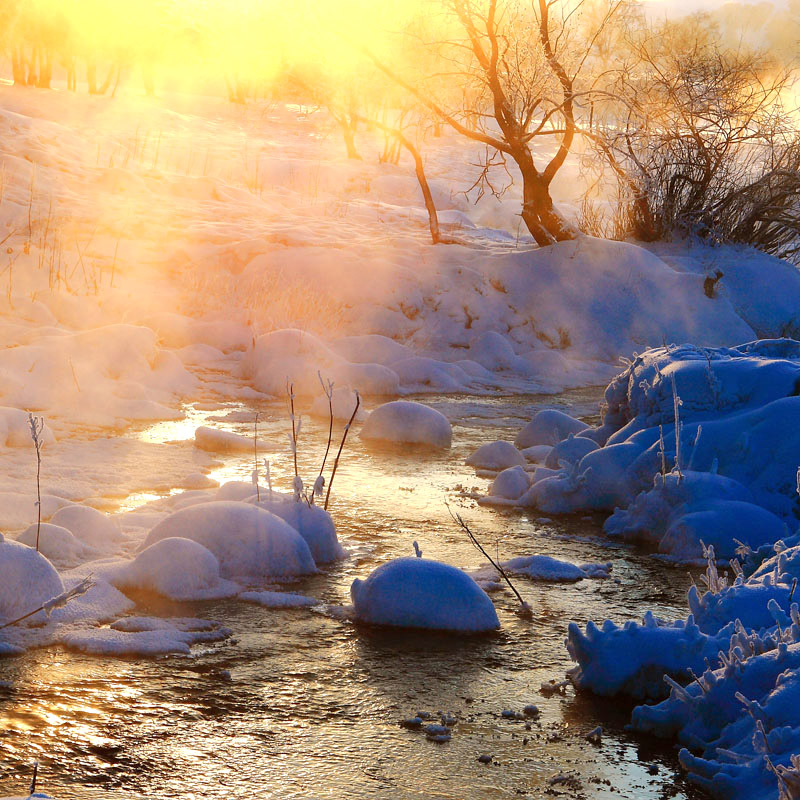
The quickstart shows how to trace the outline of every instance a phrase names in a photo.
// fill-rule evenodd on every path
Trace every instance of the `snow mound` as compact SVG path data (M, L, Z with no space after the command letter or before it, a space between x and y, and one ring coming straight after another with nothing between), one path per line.
M552 446L566 438L571 434L575 435L590 428L587 424L555 409L543 409L535 414L533 418L518 434L514 443L518 449L523 450L538 445L545 445Z
M526 463L525 457L514 445L505 441L499 440L481 446L466 459L466 464L481 469L493 471L499 471L518 466L524 467Z
M73 423L118 427L123 420L168 419L181 417L181 413L170 407L196 386L197 381L184 368L177 356L156 346L156 336L150 329L127 324L114 324L71 333L52 327L43 327L43 332L18 345L0 351L0 373L4 378L0 387L0 403L17 409L26 408L67 419Z
M248 503L231 501L216 501L191 506L178 510L157 524L148 534L142 546L142 550L164 539L175 537L189 539L204 546L218 559L222 576L229 579L263 583L269 578L297 576L316 572L316 564L306 542L299 533L283 520L268 511Z
M0 446L11 447L32 447L32 443L28 412L16 408L0 407ZM52 431L45 423L41 436L41 440L44 445L52 444L56 441Z
M360 433L361 437L366 440L412 444L416 444L445 449L450 448L452 440L452 430L449 420L440 412L424 404L408 401L393 401L380 406L371 413L364 424Z
M310 409L310 414L316 417L329 419L332 404L334 420L347 422L351 418L356 407L356 393L348 387L338 387L334 386L331 405L326 394L318 395L314 400ZM359 406L354 422L362 422L367 416L363 406Z
M351 586L351 596L354 603L355 617L362 622L379 625L472 632L480 632L498 629L499 621L491 600L472 578L453 566L420 558L403 558L393 560L379 567L364 581L356 579Z
M501 471L494 480L489 490L489 497L498 498L509 500L516 500L524 494L530 486L531 479L529 475L522 466L514 466Z
M397 374L389 368L375 363L351 363L334 351L313 334L295 329L285 329L268 333L258 337L243 366L245 377L249 378L255 388L268 394L281 395L285 394L287 377L297 395L314 396L320 392L319 373L336 384L350 386L364 395L397 395L400 387Z
M200 426L195 431L194 442L196 447L207 451L221 453L238 453L247 452L252 453L254 449L254 442L252 438L234 432L221 430L205 426ZM266 449L266 444L260 441L259 446L262 450Z
M69 530L75 537L91 547L101 551L107 551L115 549L123 539L119 526L111 518L99 511L89 506L74 504L61 507L50 519L51 524L60 526Z
M39 533L39 552L55 565L60 568L70 568L98 557L100 554L98 550L86 544L77 538L67 529L61 526L50 523L42 523ZM16 541L31 547L35 548L37 539L37 524L33 524L16 537Z
M570 434L567 438L554 445L545 458L544 464L547 468L556 469L573 466L580 462L582 458L595 450L599 449L599 444L587 437Z
M339 544L334 523L330 514L322 508L316 505L310 506L303 501L295 501L293 497L282 496L274 492L270 495L268 490L262 494L262 500L258 503L254 497L248 499L269 512L282 519L298 532L306 542L316 563L325 564L340 560L346 556L346 552Z
M135 558L107 571L106 578L115 586L124 592L132 590L150 592L179 601L190 601L230 597L240 590L239 585L220 578L220 562L210 550L193 540L176 537L168 537L155 542L137 554Z
M26 545L3 538L0 533L0 624L12 621L36 609L49 600L61 594L65 590L61 578L51 563L41 554ZM24 621L26 625L40 623L46 616L41 612Z

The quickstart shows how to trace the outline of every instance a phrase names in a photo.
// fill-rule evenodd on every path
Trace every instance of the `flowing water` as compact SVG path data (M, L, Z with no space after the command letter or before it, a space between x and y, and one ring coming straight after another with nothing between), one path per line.
M503 628L495 634L468 637L428 632L367 629L320 609L268 609L231 600L181 605L142 597L136 613L211 618L233 629L233 638L221 644L194 648L191 656L130 660L95 658L54 648L0 661L0 795L25 792L33 759L40 759L40 789L59 798L129 797L134 798L494 798L563 796L573 798L693 798L701 796L682 779L672 747L625 731L631 705L624 699L603 700L573 692L542 694L541 684L562 680L571 665L564 643L568 621L639 619L646 608L666 617L684 614L689 575L632 549L612 546L601 534L602 517L546 519L537 514L477 507L469 494L484 493L488 484L463 462L478 445L499 438L510 439L540 406L555 405L587 419L596 413L599 391L586 390L553 397L475 398L421 398L445 413L454 424L454 449L442 454L367 448L351 434L333 487L331 509L349 559L288 587L338 607L349 602L349 584L392 557L412 555L415 539L426 555L464 567L481 565L481 558L450 519L444 501L451 503L500 558L542 553L577 562L613 562L612 579L563 584L517 581L534 612L532 621L516 616L514 596L504 591L493 594ZM246 433L252 431L253 407L188 408L186 422L161 424L129 434L156 441L190 438L200 422ZM286 439L288 420L283 403L260 406L259 434L267 443L276 488L288 489L292 470ZM436 744L397 723L419 711L446 712L459 718L450 743ZM327 438L327 421L304 420L299 449L300 472L313 482ZM253 460L241 456L220 457L217 480L249 479ZM520 710L530 702L540 707L541 717L531 721L503 719L503 709ZM598 746L583 737L600 723L605 731ZM122 505L127 508L149 499L135 494ZM492 755L492 764L479 763L479 755Z

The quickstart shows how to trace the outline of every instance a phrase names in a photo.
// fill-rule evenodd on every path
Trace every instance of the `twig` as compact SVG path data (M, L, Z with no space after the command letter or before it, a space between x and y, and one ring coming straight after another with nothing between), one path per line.
M36 417L30 412L28 418L30 434L36 449L37 463L36 483L37 489L37 522L36 551L39 552L39 541L41 525L41 501L40 482L41 460L41 437L44 427L44 421L42 417Z
M491 564L503 578L519 601L521 607L519 612L527 617L532 615L530 606L523 598L510 579L507 573L500 564L491 557L468 526L460 515L452 510L448 502L444 503L452 519L467 535L470 541L482 554Z
M327 510L332 484L337 470L340 457L347 438L348 433L351 426L354 421L360 406L360 397L359 392L355 391L356 399L355 407L349 421L344 429L342 439L335 459L329 484L327 490L324 506L324 510Z
M257 427L259 414L256 411L254 419L254 467L253 476L255 480L257 495L257 502L260 502L260 494L258 470L258 429Z
M62 607L67 604L70 600L83 595L96 584L93 578L90 574L73 588L47 601L32 611L25 614L9 622L0 625L0 630L10 627L42 611L48 616L56 608Z

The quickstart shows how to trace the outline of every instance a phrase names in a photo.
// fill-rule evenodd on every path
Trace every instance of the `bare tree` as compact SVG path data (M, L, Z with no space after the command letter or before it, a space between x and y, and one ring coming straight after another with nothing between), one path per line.
M790 72L775 65L759 53L724 52L700 31L692 37L686 27L665 26L649 31L630 46L633 61L618 71L611 86L614 100L607 104L605 118L594 129L594 142L619 181L623 222L617 226L621 232L646 241L667 238L677 231L689 232L714 241L741 241L784 256L797 252L796 238L800 233L800 134L793 109L784 104L793 80Z
M576 134L579 102L587 102L591 89L576 89L576 83L598 37L621 3L612 1L588 38L583 29L579 47L575 40L583 1L569 3L558 0L533 0L531 6L512 0L442 0L445 8L455 23L452 38L424 42L424 48L435 50L440 70L423 87L370 53L372 60L389 77L402 86L458 133L512 159L520 171L523 193L521 217L536 242L542 246L574 237L574 232L556 210L549 190L570 151ZM548 156L536 158L531 147L541 138L553 143ZM442 97L434 84L443 84L458 101Z

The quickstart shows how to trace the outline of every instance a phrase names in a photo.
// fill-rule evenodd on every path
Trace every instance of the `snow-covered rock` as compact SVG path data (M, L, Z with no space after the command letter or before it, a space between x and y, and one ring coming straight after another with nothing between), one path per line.
M68 529L75 537L89 546L101 551L107 552L116 548L122 540L122 534L116 522L103 513L89 506L71 504L57 510L50 520L52 524Z
M286 329L271 332L258 337L244 365L244 373L259 391L278 396L285 394L287 378L298 395L315 396L320 392L319 373L336 384L349 386L365 395L396 395L399 391L399 380L396 372L380 364L372 363L351 363L310 332L293 329Z
M503 470L497 476L492 483L489 490L489 496L493 497L497 497L509 500L516 500L521 497L530 486L531 481L530 476L522 466L515 466Z
M120 563L102 572L105 579L124 592L129 591L152 592L178 601L201 600L232 596L240 591L240 587L233 582L220 578L220 563L211 551L197 542L186 538L168 537L154 542L136 555L131 561Z
M363 426L359 436L366 440L422 445L437 448L450 448L452 440L452 431L450 422L442 413L424 404L408 401L393 401L380 406L371 412Z
M263 584L268 578L294 576L315 573L316 565L306 542L298 532L283 520L268 511L249 503L230 501L216 501L209 503L203 503L178 510L157 524L148 534L142 546L143 549L164 539L174 537L190 539L209 549L219 561L221 575L225 578Z
M39 552L55 565L60 568L69 568L98 557L101 552L75 537L67 528L50 523L42 523L39 532ZM37 543L37 524L33 524L16 537L16 541L35 548Z
M0 533L0 624L12 621L38 608L49 600L61 594L65 589L58 573L45 556L26 545L3 538ZM27 619L24 624L38 623L44 619L44 613L40 612Z
M292 497L268 491L262 493L260 502L254 497L249 498L249 502L254 502L259 506L284 520L301 535L306 542L317 564L325 564L344 558L347 552L339 544L334 523L330 514L318 505L309 505L304 501L297 501Z
M482 445L466 459L466 464L481 469L493 471L500 471L517 466L525 466L526 460L522 453L512 444L501 440Z
M514 443L516 447L522 450L538 445L544 445L553 446L571 434L576 435L590 428L587 424L555 409L543 409L535 414L532 420L518 433Z
M254 452L254 438L232 432L204 426L196 428L194 438L195 446L204 450L220 453L233 453ZM263 442L259 442L260 449L264 450L267 445Z
M449 565L425 559L412 557L393 560L379 567L365 580L356 579L351 586L355 617L362 622L378 625L435 629L468 632L479 632L493 630L499 627L499 621L492 602L486 593L463 571Z

